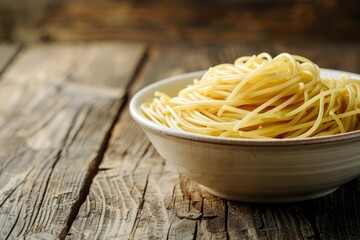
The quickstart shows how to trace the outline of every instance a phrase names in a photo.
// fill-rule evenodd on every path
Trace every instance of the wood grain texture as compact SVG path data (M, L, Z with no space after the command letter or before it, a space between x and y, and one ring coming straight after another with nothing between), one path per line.
M180 175L160 157L141 130L131 118L127 108L123 110L113 130L108 146L107 141L126 94L133 94L142 87L163 78L185 72L203 69L222 62L231 62L239 56L266 51L274 55L280 52L288 52L303 55L315 61L322 67L359 72L360 52L359 45L302 45L267 45L256 43L244 45L210 46L166 46L150 48L148 60L132 88L128 89L129 83L137 70L144 52L143 45L119 43L94 43L85 45L77 44L32 46L22 51L4 73L0 82L0 239L30 238L41 239L213 239L360 239L359 179L346 184L334 193L321 199L291 204L252 204L228 201L212 196L196 183Z
M56 239L64 236L82 201L100 160L110 131L117 115L127 87L144 52L142 45L111 43L94 44L76 45L77 44L32 46L24 50L4 74L0 86L0 183L0 239L28 238L35 239Z
M331 41L338 40L356 42L359 31L360 19L358 15L359 1L322 0L314 1L243 1L207 1L199 0L151 1L145 0L129 1L93 0L84 2L79 0L67 1L50 0L44 1L38 1L31 4L19 4L15 7L3 6L3 22L12 23L4 26L3 33L3 38L21 39L26 41L49 40L61 41L66 40L99 40L120 39L166 43L170 42L225 43L268 41L303 42ZM17 13L21 11L26 13L25 17L20 18ZM16 21L19 17L21 21Z
M213 239L335 239L343 234L350 237L360 236L356 230L359 226L358 219L359 211L356 207L358 198L355 190L347 185L341 188L347 189L345 195L338 192L322 199L292 204L251 204L228 201L210 195L202 187L188 179L181 176L159 156L140 129L134 122L126 109L116 125L103 161L90 189L90 193L82 207L69 232L66 239L91 239L94 235L100 239ZM248 44L236 46L230 45L224 47L214 46L198 46L155 47L150 51L149 62L132 89L132 94L142 87L160 79L185 72L204 69L214 64L233 61L236 57L265 51L275 54L282 52L301 54L317 61L321 67L334 68L357 72L360 55L355 55L360 49L359 45L343 45L338 50L336 45L319 46L315 49L310 45L269 46L258 44ZM336 207L340 213L345 204L352 206L354 212L347 211L341 215L342 219L330 218L326 215ZM339 194L347 200L332 200L334 194ZM331 55L341 53L341 58Z
M360 239L360 233L360 178L357 179L343 186L337 191L330 195L322 199L316 200L314 204L313 212L315 219L315 223L318 229L320 238L323 239Z

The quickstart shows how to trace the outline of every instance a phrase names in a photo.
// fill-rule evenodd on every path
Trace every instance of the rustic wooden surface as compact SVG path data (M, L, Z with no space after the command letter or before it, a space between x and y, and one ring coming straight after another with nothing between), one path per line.
M143 47L138 45L104 44L88 44L86 45L66 45L32 46L24 49L4 73L0 85L1 119L0 150L0 183L0 219L1 239L23 237L49 239L60 238L65 235L84 197L86 186L90 184L98 164L101 159L112 126L116 118L129 82L143 54Z
M162 78L190 71L204 69L217 63L234 61L235 57L267 51L274 54L286 51L306 56L317 62L322 67L360 72L360 48L359 44L280 45L252 44L221 46L199 46L179 45L159 46L113 42L100 43L32 45L22 47L5 45L0 46L0 167L0 239L213 239L360 239L360 178L350 182L332 194L320 199L290 204L253 204L229 201L212 196L195 183L179 174L160 157L140 129L131 118L127 106L129 98L139 89Z
M1 0L0 5L0 39L23 41L57 41L61 40L72 41L101 40L118 39L166 43L171 42L224 43L244 41L254 42L265 41L277 42L278 41L307 42L322 41L350 41L357 42L360 34L360 16L359 12L360 4L359 0L225 0L174 0L170 1L160 0L117 0L73 0L69 1L57 0L34 0L30 1L12 0Z

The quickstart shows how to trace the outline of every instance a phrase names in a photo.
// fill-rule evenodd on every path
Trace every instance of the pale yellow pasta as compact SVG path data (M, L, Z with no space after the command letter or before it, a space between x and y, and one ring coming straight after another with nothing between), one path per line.
M142 103L141 111L145 117L158 124L184 131L201 134L229 138L271 139L278 138L304 138L331 135L353 131L359 129L360 101L360 81L352 79L347 75L338 79L321 78L319 67L309 60L303 57L284 53L272 58L267 52L252 56L240 57L232 64L221 64L211 68L204 74L200 80L195 79L192 84L179 92L177 96L173 97L157 92L152 102Z

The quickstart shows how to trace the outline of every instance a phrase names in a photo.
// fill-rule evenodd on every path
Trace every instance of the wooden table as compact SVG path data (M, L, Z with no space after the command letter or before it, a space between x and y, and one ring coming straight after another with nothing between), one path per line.
M127 104L132 95L143 86L163 78L185 72L204 69L221 62L232 62L236 57L266 51L272 54L287 51L309 57L323 67L360 72L360 44L283 45L279 44L240 44L236 46L191 46L187 45L165 46L147 46L140 43L102 42L98 43L57 43L46 45L1 45L0 52L0 239L191 239L195 238L206 239L360 239L360 178L348 183L332 194L320 199L290 204L252 204L228 201L212 196L195 183L181 176L159 156L143 133L130 117Z

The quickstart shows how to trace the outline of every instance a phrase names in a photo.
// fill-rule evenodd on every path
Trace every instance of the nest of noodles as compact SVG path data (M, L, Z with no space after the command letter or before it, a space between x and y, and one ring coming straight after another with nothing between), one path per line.
M170 97L164 93L156 92L153 101L141 104L141 112L152 121L165 126L183 131L220 137L261 139L268 138L303 138L338 134L353 131L359 129L359 123L360 81L352 79L348 76L344 76L338 79L321 78L318 65L303 57L284 53L272 58L268 53L262 53L258 55L241 57L232 64L221 64L211 68L199 79L194 79L193 83L180 91L176 97Z

